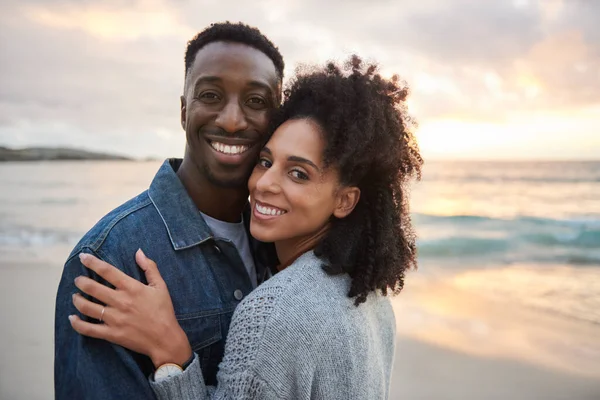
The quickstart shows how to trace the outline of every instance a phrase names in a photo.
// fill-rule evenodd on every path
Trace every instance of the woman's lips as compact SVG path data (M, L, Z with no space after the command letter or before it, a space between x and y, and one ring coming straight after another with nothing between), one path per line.
M255 200L253 211L255 217L261 220L269 220L274 219L283 215L288 212L285 210L269 204L260 202Z

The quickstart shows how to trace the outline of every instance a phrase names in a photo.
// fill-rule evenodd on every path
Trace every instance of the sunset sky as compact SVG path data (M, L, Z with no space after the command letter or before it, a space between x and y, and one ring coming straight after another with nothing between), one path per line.
M140 156L182 156L185 141L179 122L179 96L182 90L184 70L183 57L186 41L213 21L242 21L260 28L280 49L286 62L286 76L291 76L298 62L318 63L331 59L342 59L353 52L379 62L384 74L400 73L412 89L409 106L419 123L418 136L425 158L510 159L600 159L600 0L385 0L273 0L249 2L218 0L103 0L3 0L0 5L0 146L68 146Z

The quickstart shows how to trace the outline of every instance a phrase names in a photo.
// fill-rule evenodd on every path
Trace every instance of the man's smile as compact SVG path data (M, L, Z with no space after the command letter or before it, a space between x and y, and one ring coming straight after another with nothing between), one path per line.
M213 149L222 154L235 155L242 154L249 150L251 146L247 145L230 145L222 143L215 141L209 141L209 143Z

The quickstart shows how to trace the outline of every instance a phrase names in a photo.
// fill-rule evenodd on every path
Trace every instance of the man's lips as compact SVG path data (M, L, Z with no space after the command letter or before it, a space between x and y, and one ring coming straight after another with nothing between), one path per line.
M247 159L249 154L253 155L248 151L256 147L260 144L260 140L254 140L247 138L212 136L206 135L204 139L216 154L216 158L220 163L236 165Z
M222 154L229 155L240 155L247 152L252 146L246 145L231 145L215 141L209 141L210 146L216 151Z
M226 144L231 146L236 145L245 145L250 146L256 144L261 140L259 138L245 137L247 138L229 136L213 135L204 135L204 138L209 142L216 142Z

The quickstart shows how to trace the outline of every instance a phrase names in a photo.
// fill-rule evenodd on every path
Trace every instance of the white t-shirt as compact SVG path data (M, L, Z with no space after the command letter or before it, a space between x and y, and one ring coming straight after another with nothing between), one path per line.
M213 233L215 237L226 239L232 242L237 249L247 271L254 288L257 286L257 274L249 243L248 235L244 226L243 217L241 222L237 223L230 223L215 219L201 212L201 214L207 224Z

